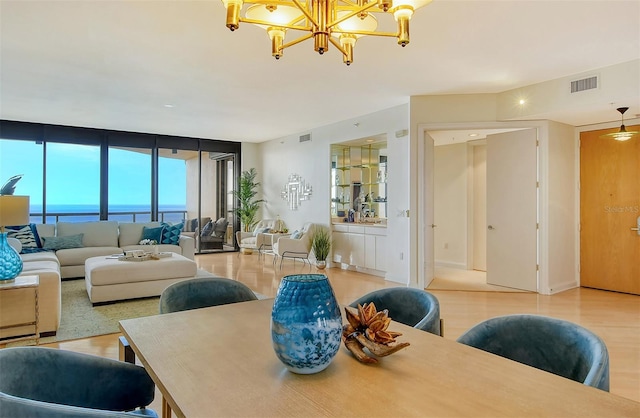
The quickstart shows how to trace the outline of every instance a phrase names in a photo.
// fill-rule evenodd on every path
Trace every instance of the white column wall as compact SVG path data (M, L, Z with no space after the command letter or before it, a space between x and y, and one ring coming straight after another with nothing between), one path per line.
M454 144L435 147L434 170L434 222L437 226L434 230L434 253L436 266L442 266L466 269L467 261L467 245L468 181L468 148L466 143Z
M409 180L408 161L409 143L408 136L396 138L396 132L408 129L408 105L402 105L390 109L316 128L307 131L261 143L259 147L262 168L259 173L262 183L263 197L266 201L263 207L264 217L276 217L278 214L290 230L298 229L307 221L328 225L330 221L330 145L355 139L386 134L389 166L388 181L388 219L387 230L388 254L386 279L405 284L409 282L408 256L409 252L409 227L405 212L409 207ZM298 211L290 210L286 201L281 198L280 191L291 173L298 174L314 188L310 200L303 201ZM311 141L299 142L299 136L311 133Z

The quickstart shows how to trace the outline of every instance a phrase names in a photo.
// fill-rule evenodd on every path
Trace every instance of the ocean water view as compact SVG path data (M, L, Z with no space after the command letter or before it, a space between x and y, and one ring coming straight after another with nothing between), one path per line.
M54 223L58 221L69 222L80 222L95 221L99 220L99 205L83 205L63 204L61 205L47 205L46 223ZM151 216L150 205L110 205L108 219L121 222L151 222ZM186 205L159 205L159 220L168 223L178 223L184 220L186 216ZM42 211L42 205L32 204L31 209L30 222L35 223L43 223Z

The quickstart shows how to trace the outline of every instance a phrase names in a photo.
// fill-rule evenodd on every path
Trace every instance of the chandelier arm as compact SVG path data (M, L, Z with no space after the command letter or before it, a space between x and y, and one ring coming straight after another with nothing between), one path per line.
M291 24L277 24L270 22L259 20L254 19L240 18L239 21L245 23L260 25L271 27L287 29L291 29L305 31L310 31L312 28L309 26L299 26Z
M330 37L329 39L332 44L345 56L348 56L347 52L345 50L339 43L339 42L334 39L334 37Z
M398 37L398 33L385 32L367 31L355 31L351 30L347 31L333 30L332 33L341 33L357 35L370 36L394 37Z
M358 14L368 10L373 7L378 5L378 3L376 2L372 2L364 5L363 6L351 11L345 15L327 25L327 28L330 29L336 25Z
M310 33L310 34L303 36L281 46L280 50L282 50L289 47L304 41L313 37L313 33Z
M318 23L309 12L305 6L301 4L299 0L293 0L294 3L307 18L314 26L318 26Z

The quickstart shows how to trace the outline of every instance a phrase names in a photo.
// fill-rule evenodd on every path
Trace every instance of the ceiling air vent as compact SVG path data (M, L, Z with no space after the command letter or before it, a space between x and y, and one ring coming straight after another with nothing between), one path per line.
M598 88L598 76L592 76L584 79L576 80L571 82L571 93L574 93L587 90L594 89Z
M306 135L302 135L299 137L299 141L300 143L310 141L311 139L311 134L304 134Z

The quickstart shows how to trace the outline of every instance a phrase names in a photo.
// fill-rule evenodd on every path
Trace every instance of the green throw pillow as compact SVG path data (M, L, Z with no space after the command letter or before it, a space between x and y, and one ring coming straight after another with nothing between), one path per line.
M157 244L161 244L164 227L163 226L155 227L148 227L144 226L143 229L142 236L141 240L149 239L150 240L155 240Z
M47 250L58 250L74 248L80 248L84 247L83 242L83 234L74 235L55 237L43 237L44 243L43 248Z

